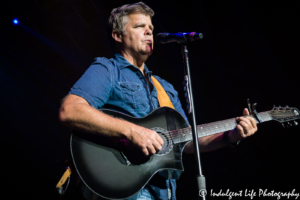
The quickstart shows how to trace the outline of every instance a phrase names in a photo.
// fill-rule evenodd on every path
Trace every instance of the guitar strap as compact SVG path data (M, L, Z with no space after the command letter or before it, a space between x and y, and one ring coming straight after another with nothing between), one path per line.
M169 107L173 109L175 109L169 97L157 79L152 76L151 75L151 79L157 91L158 102L159 102L160 107L165 107L163 106ZM71 174L71 170L69 166L59 181L56 186L56 188L61 188L64 184L68 178Z
M157 95L160 107L166 106L171 108L175 109L169 97L161 85L157 80L157 79L154 78L154 76L151 76L151 79L157 91Z
M69 166L66 171L65 171L63 175L59 181L56 186L56 188L61 188L64 183L65 183L67 179L71 174L71 170Z

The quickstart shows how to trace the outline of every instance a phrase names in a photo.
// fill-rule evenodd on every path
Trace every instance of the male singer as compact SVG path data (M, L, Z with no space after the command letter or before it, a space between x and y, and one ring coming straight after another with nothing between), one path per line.
M81 131L87 134L99 135L99 138L125 138L142 152L146 156L151 156L161 149L163 142L162 138L154 131L107 115L97 109L102 108L106 108L118 111L136 117L144 117L159 106L156 89L151 78L152 72L146 67L145 62L153 51L153 31L154 27L151 20L154 13L152 9L140 1L139 3L129 4L113 9L109 18L109 23L112 27L112 36L118 47L118 52L111 58L97 57L90 67L86 71L83 75L74 85L62 103L59 114L60 121L70 128ZM199 143L201 152L211 151L228 145L233 147L239 141L254 134L257 130L256 122L253 118L245 116L250 114L246 108L243 112L244 117L237 118L238 124L234 130L209 136L199 139ZM170 170L168 171L162 171L153 177L154 181L149 183L135 195L130 198L130 200L143 199L170 199L175 200L176 180L179 174L175 171ZM181 106L177 93L171 84L157 76L154 76L165 90L169 97L175 109L186 118L185 114ZM193 153L193 142L191 142L185 147L184 152L189 153Z

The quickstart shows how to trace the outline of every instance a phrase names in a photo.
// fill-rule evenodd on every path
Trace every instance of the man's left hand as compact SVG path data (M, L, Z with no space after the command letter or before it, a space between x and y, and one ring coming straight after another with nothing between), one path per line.
M243 117L237 117L236 119L238 123L238 124L236 127L236 129L231 130L228 136L228 138L231 143L235 143L243 139L252 135L258 130L256 122L254 118L248 116L249 114L249 112L247 108L246 107L243 111Z

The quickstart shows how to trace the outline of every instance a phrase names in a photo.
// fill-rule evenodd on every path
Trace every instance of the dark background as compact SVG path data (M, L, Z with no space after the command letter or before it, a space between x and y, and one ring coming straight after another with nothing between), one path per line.
M10 0L1 2L0 7L1 18L0 45L0 78L1 88L0 97L1 113L0 117L1 133L1 179L5 186L2 190L3 197L9 195L11 199L27 198L32 199L54 199L55 186L65 169L60 163L69 157L69 139L71 131L58 122L58 112L62 98L67 94L70 88L89 66L97 56L111 57L113 53L111 46L110 31L107 27L107 20L112 9L127 3L135 3L136 1L57 0L49 1L31 1ZM143 1L156 12L152 22L155 26L154 35L161 32L187 32L194 31L203 33L204 39L189 45L190 59L196 111L197 125L239 116L246 105L246 99L250 97L251 103L258 102L258 112L271 110L274 105L300 107L298 90L300 82L298 75L300 42L299 13L300 3L289 1L260 2L231 0L225 1ZM298 164L300 148L298 144L300 127L284 128L278 123L273 121L258 125L258 133L243 141L235 149L225 148L212 152L200 154L210 199L211 189L215 192L228 189L232 191L265 189L286 192L296 189L298 193L300 173ZM183 78L183 66L180 46L175 43L162 45L155 43L154 53L146 63L150 70L172 83L179 93L184 108L183 90L181 85ZM184 163L186 170L178 182L178 199L194 199L197 194L193 156L184 156ZM75 199L71 186L65 197L67 199ZM14 26L11 21L18 17L20 25Z

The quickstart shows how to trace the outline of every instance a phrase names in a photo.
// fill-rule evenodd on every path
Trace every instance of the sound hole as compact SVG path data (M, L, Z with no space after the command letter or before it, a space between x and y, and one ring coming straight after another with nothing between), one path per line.
M167 154L172 150L173 146L172 140L168 132L165 130L161 128L153 128L152 130L156 131L160 136L163 139L164 143L161 150L154 155L158 156L162 156Z
M150 158L152 156L144 156L142 151L139 149L133 146L129 141L125 139L121 139L118 143L118 147L121 154L124 160L124 164L128 165L135 164L133 165L138 165L146 163ZM172 140L168 132L164 129L157 127L151 129L155 131L160 135L160 137L163 139L164 143L161 150L155 154L153 155L158 156L162 156L167 154L172 150L173 146Z

